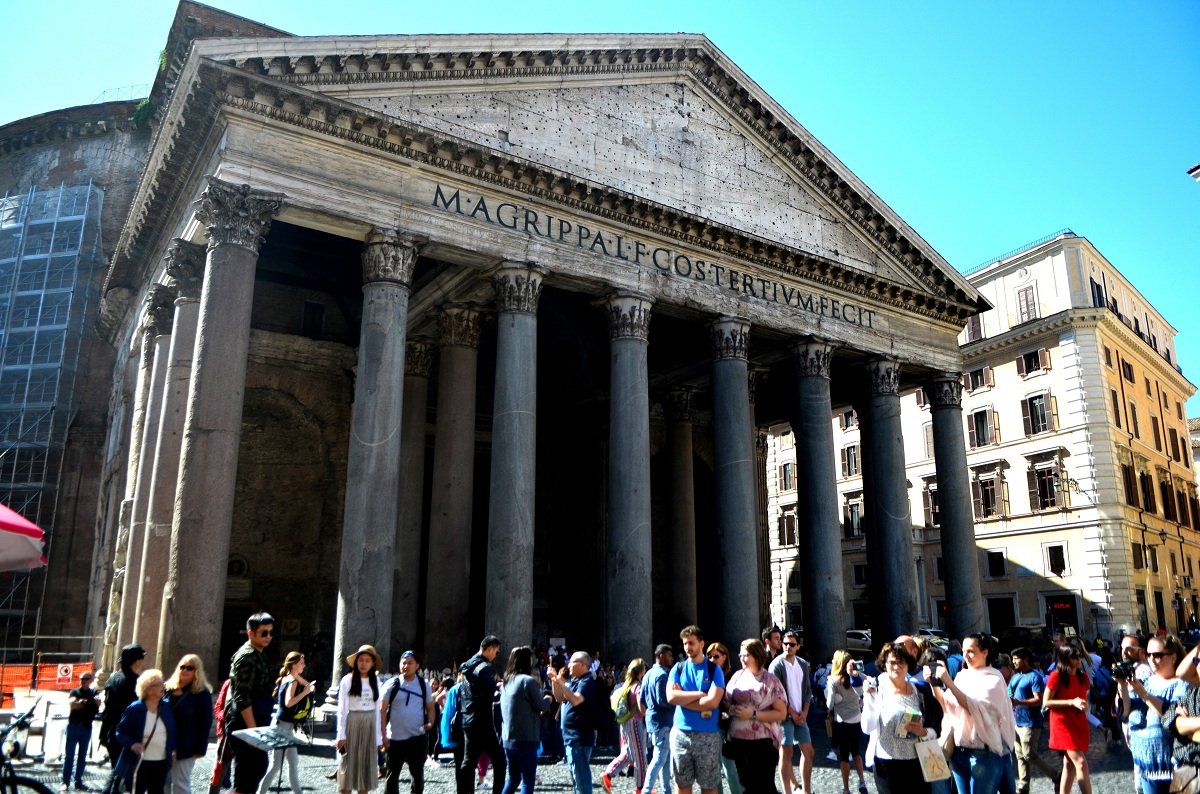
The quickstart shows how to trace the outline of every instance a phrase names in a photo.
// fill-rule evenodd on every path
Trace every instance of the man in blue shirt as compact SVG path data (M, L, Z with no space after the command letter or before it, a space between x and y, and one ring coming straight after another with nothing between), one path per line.
M1030 763L1035 764L1053 780L1057 774L1036 754L1042 725L1041 704L1045 684L1041 673L1033 667L1033 652L1030 648L1022 647L1013 650L1011 654L1015 671L1008 683L1008 694L1013 706L1016 729L1016 741L1014 752L1017 762L1017 794L1028 794L1030 787Z
M671 784L670 763L670 733L673 723L676 707L667 702L667 681L674 658L672 648L665 644L659 644L655 650L656 663L643 677L640 697L645 713L646 726L651 742L653 753L646 777L645 788L668 794L674 794ZM655 785L661 779L661 786Z
M591 658L586 652L578 651L571 656L566 669L556 674L552 668L548 672L552 686L553 697L562 704L560 717L567 765L572 777L575 794L592 794L592 784L590 761L595 742L595 723L593 717L597 704L598 692L595 680L590 671Z
M698 784L703 794L715 794L720 784L721 770L721 741L718 729L718 710L724 694L725 682L722 669L705 658L703 633L699 627L692 625L683 629L680 634L687 659L675 666L668 675L667 702L677 707L670 735L672 773L678 791L690 790Z

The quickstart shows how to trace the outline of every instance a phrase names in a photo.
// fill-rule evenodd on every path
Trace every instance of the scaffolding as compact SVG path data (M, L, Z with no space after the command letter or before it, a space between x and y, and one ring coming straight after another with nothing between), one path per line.
M76 408L75 387L84 325L96 267L102 264L100 213L103 191L91 184L5 194L0 201L0 501L46 530L46 558L53 543L64 447ZM30 661L35 656L46 577L42 571L0 572L0 662Z

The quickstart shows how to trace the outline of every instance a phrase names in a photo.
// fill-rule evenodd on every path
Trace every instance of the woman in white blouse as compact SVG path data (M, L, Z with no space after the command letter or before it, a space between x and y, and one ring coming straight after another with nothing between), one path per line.
M339 686L337 736L336 745L338 753L343 756L338 774L339 790L345 794L351 791L366 792L374 790L378 780L378 752L383 743L380 719L380 689L377 673L382 667L382 659L372 645L364 645L345 659L352 671L341 679Z
M877 683L866 679L861 723L863 732L871 734L868 757L873 755L876 787L879 794L929 794L929 784L925 782L917 756L916 746L917 740L934 737L934 730L924 728L920 695L907 678L909 671L915 667L915 661L902 646L886 643L876 663L886 674L879 676Z

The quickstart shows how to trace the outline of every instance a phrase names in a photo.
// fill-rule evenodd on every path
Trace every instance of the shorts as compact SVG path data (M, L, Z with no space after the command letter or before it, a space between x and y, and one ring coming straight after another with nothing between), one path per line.
M673 727L670 732L671 770L675 785L680 788L691 788L695 783L702 789L718 789L721 782L721 735L717 732L692 732Z
M783 732L782 744L788 746L808 744L812 743L810 730L807 724L797 724L790 718L784 720L782 724Z

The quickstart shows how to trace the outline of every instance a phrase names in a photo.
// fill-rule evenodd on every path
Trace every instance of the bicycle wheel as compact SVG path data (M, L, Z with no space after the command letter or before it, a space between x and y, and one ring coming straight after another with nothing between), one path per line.
M15 775L4 775L0 780L0 794L20 794L32 792L32 794L55 794L54 790L41 781L31 778Z

